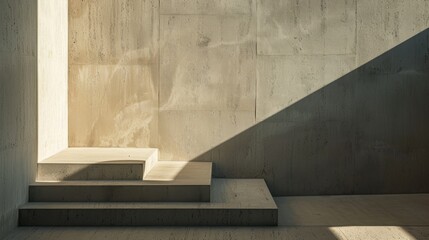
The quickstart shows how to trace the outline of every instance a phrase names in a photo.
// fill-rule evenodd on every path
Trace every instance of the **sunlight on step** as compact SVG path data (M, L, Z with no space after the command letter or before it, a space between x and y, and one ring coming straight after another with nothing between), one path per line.
M414 236L410 234L407 230L402 227L398 226L346 226L342 227L329 227L329 231L335 236L339 239L389 239L393 236L397 236L399 238L397 239L418 240Z
M145 177L145 180L158 181L170 181L175 180L182 170L186 167L187 163L188 162L181 162L173 166L160 167L156 168L154 167L150 173Z
M148 173L144 178L144 181L190 181L201 184L210 184L212 169L212 164L208 162L197 162L175 161L158 161L154 166Z

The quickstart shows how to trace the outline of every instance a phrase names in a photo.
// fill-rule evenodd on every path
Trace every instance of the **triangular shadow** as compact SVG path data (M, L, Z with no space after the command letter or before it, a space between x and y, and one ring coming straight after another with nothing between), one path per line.
M428 28L399 45L317 91L195 158L194 161L213 161L215 165L214 177L243 178L265 178L273 194L277 196L298 195L398 193L408 193L429 192L429 82L429 30Z

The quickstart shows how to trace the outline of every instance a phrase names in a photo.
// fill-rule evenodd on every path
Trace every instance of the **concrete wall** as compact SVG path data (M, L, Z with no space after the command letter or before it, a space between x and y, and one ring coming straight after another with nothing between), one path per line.
M68 94L67 92L68 86L68 0L38 0L38 99L38 159L42 160L68 147Z
M158 106L158 24L159 20L158 13L159 0L112 0L74 1L70 0L69 5L69 128L69 140L71 146L138 146L142 147L157 146L158 128L157 112Z
M0 239L8 231L17 225L17 218L18 214L17 207L27 201L28 187L29 182L33 181L35 176L37 159L37 40L37 1L23 0L1 0L0 5Z
M0 6L0 130L0 238L17 225L18 207L28 200L28 184L34 181L38 158L44 158L62 149L67 147L67 18L67 0L40 0L36 1L24 0L2 0Z
M160 147L161 159L214 161L216 177L265 177L274 195L338 194L412 192L429 191L429 165L428 156L429 142L424 140L429 133L429 125L423 123L429 119L428 98L427 28L429 24L429 2L424 0L406 1L337 0L331 1L262 0L212 1L163 0L159 1L141 1L123 0L112 2L87 0L77 3L70 1L69 18L69 63L69 94L70 146L117 146Z

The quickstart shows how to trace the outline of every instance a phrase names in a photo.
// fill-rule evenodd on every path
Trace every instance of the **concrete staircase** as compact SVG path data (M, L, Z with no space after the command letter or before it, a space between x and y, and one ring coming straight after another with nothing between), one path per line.
M37 181L29 186L29 202L19 209L19 225L24 226L178 226L200 225L207 226L214 225L223 226L227 225L260 226L277 225L277 207L263 179L211 179L212 163L202 162L158 161L158 149L122 148L69 148L39 163Z

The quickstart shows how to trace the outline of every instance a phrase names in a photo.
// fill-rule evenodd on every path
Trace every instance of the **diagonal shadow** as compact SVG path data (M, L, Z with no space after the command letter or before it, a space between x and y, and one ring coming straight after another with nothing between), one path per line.
M319 90L193 159L193 161L213 161L215 165L214 170L214 177L242 178L264 178L269 186L272 193L277 196L300 195L393 193L410 193L429 192L429 127L429 28ZM250 169L262 169L256 171Z

